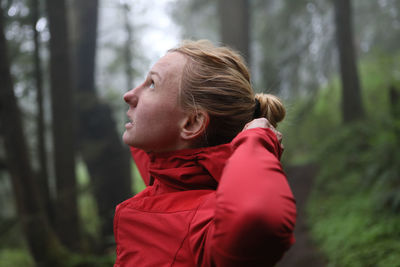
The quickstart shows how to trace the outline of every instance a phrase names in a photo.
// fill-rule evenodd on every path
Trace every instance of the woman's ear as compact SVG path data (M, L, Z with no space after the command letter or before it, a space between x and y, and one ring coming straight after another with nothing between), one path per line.
M190 141L196 139L200 136L203 135L209 123L209 116L206 111L200 110L196 110L196 111L189 114L188 115L184 121L181 133L181 138L187 141Z

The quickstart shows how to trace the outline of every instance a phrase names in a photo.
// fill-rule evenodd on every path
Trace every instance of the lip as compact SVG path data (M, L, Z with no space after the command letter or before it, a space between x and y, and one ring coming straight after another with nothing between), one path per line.
M127 121L125 125L125 128L128 129L132 128L134 126L132 118L129 116L128 112L126 113L127 115Z
M132 128L134 126L132 122L128 122L125 124L125 128L128 129Z

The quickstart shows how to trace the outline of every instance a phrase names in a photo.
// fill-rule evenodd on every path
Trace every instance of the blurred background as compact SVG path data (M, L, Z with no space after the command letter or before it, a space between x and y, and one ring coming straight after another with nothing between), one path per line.
M122 99L122 94L142 81L156 60L183 39L206 39L233 47L243 55L252 71L252 82L256 91L276 94L282 98L287 108L287 118L278 128L284 135L285 152L282 161L298 203L299 215L296 230L297 242L278 266L400 266L400 1L392 0L140 0L0 0L0 262L0 266L112 266L115 258L115 247L112 224L115 205L141 191L144 186L125 146L120 142L127 108Z

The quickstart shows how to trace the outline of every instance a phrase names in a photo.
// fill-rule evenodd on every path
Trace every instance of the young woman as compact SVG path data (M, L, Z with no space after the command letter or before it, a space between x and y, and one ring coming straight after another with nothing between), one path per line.
M186 41L176 48L172 49L153 66L144 82L123 96L129 107L127 114L129 119L123 137L124 142L131 146L132 155L147 186L145 190L117 206L114 222L114 230L117 247L116 266L273 266L294 241L293 232L296 215L295 201L279 161L282 150L279 133L275 129L277 123L283 119L286 111L277 97L264 94L255 95L251 86L249 72L242 59L237 53L226 47L216 47L207 41Z

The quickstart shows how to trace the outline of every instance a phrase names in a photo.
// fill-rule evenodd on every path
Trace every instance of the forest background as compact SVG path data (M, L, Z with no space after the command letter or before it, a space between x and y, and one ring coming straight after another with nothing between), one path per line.
M1 0L0 5L0 261L0 266L112 266L115 256L112 223L115 206L141 190L143 185L125 146L121 142L126 106L122 100L122 94L140 82L155 59L182 39L206 39L231 46L241 52L251 68L255 91L277 94L283 99L287 108L287 118L278 128L284 135L285 152L283 158L283 166L307 166L317 171L307 205L306 219L313 241L326 259L328 266L400 266L400 118L400 1L392 0L363 1L359 0L172 0L168 1L124 0ZM165 7L172 24L162 16L145 17L148 11L161 5ZM164 35L150 34L155 22L165 25ZM177 35L176 43L169 35Z

